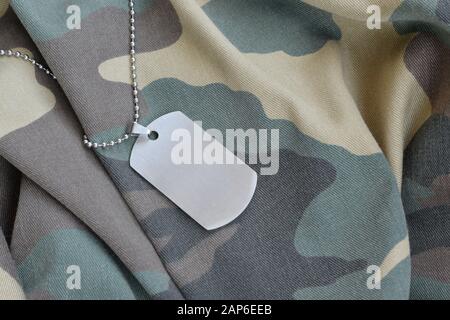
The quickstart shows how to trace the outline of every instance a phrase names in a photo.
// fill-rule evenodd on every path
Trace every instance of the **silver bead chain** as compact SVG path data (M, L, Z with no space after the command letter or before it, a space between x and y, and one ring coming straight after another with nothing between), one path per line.
M135 24L136 18L135 20L134 0L129 0L129 13L130 35L130 67L132 84L132 92L134 108L133 123L136 125L140 116L139 110L138 87L136 69L136 56L135 58L136 38L135 32L136 30ZM56 76L49 70L26 54L19 51L0 49L0 57L10 57L17 58L30 63L50 76L52 79L57 80ZM105 141L99 142L95 142L90 140L87 135L83 135L83 142L86 147L95 149L98 148L105 148L120 144L130 138L131 134L127 133L116 139L106 142Z
M43 71L54 79L56 80L56 78L53 73L42 65L37 62L32 58L28 55L18 51L0 49L0 56L11 57L21 59L30 63L35 66L39 69Z

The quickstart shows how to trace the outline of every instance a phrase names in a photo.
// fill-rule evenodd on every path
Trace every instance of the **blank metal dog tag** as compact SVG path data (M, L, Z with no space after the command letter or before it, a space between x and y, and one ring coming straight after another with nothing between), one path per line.
M172 201L187 214L207 230L212 230L228 224L240 215L250 202L256 189L257 173L253 170L193 121L181 112L172 112L159 117L147 126L147 130L157 134L150 135L144 134L139 129L139 136L132 150L130 160L130 166ZM180 139L175 139L181 132L184 137L191 135L191 143L187 145L192 147L189 152L193 155L197 152L203 155L203 151L208 146L223 155L223 162L219 163L197 158L188 163L174 159L180 148ZM202 149L195 151L195 147Z

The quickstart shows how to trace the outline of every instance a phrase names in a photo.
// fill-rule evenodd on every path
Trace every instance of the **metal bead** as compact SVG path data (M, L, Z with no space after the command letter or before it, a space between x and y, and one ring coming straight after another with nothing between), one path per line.
M124 137L125 140L129 138L129 135L127 134L125 134Z
M4 56L6 54L5 50L0 50L0 56Z
M93 148L97 148L98 146L98 144L97 143L93 143L92 147L93 145Z
M139 111L140 108L137 104L136 106L135 104L134 109L136 112Z
M137 98L134 98L134 102L135 104L139 103L139 98L135 97Z
M131 24L130 29L131 31L135 31L136 30L134 26L132 25Z
M8 56L12 56L13 54L14 53L10 50L7 50L6 55Z
M135 89L134 91L133 89L133 95L135 95L135 97L138 93L139 92Z
M114 146L115 144L114 140L113 142L112 140L110 143L111 146Z
M133 24L135 23L135 19L134 18L130 18L130 23Z
M14 53L15 57L20 57L21 55L21 53L17 51Z
M92 147L92 143L90 142L88 142L87 145L88 148L91 148Z
M139 114L135 113L137 114L134 114L134 118L137 119L139 118Z
M122 139L120 137L117 141L118 144L122 143Z
M26 53L24 56L23 54L23 59L26 61L30 60L29 59L29 57Z
M130 15L133 16L135 15L135 10L133 9L130 10Z
M135 53L135 49L131 49L130 52L130 54L134 55Z
M136 44L135 41L131 41L130 44L130 46L134 48Z
M87 140L83 140L84 145L85 144L88 144L90 142Z

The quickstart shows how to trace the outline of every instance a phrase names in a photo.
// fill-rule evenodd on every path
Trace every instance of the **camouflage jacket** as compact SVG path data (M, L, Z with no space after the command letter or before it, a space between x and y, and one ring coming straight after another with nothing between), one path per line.
M273 175L260 175L254 199L240 217L228 225L214 231L205 231L128 165L133 138L116 148L89 150L81 143L83 132L98 140L110 139L126 132L131 110L128 8L127 0L0 0L0 49L20 50L49 66L58 79L57 83L27 62L0 57L0 298L63 299L450 299L450 0L245 0L136 0L137 45L142 123L146 124L166 113L176 110L202 122L205 128L279 129L279 171ZM72 280L79 273L80 283Z

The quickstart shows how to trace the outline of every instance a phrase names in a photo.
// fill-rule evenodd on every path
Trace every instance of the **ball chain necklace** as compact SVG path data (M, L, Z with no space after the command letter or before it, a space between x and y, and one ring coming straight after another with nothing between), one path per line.
M131 78L131 85L134 109L132 130L111 141L93 141L84 134L82 139L85 146L92 149L113 147L122 143L133 136L137 137L131 150L129 164L133 169L167 197L183 211L203 227L208 230L216 229L229 223L235 219L243 212L250 202L256 189L257 173L216 140L182 112L178 111L168 113L154 120L146 127L138 123L140 112L136 66L136 51L135 0L128 0L129 8L129 23L130 37L129 50ZM203 141L200 147L202 156L205 146L210 147L218 154L224 155L227 160L232 159L232 163L221 164L213 163L191 163L181 165L173 160L173 150L178 146L178 142L172 140L173 133L178 130L194 138L200 134ZM23 60L32 64L55 80L56 76L48 69L26 54L18 51L0 49L0 56L13 57ZM191 151L189 143L189 155Z
M130 50L129 54L130 58L130 65L132 84L132 90L134 109L133 122L133 126L130 133L126 133L118 138L107 142L96 142L89 140L86 134L83 135L83 142L86 147L95 149L98 148L105 148L114 146L128 140L133 135L146 134L150 134L149 130L137 123L140 116L139 109L140 111L138 93L138 88L136 68L136 37L135 33L136 29L135 25L136 19L135 17L134 0L129 0L129 17L130 39ZM56 76L48 69L23 52L10 50L0 49L0 56L12 57L24 60L32 64L55 80L57 80Z

